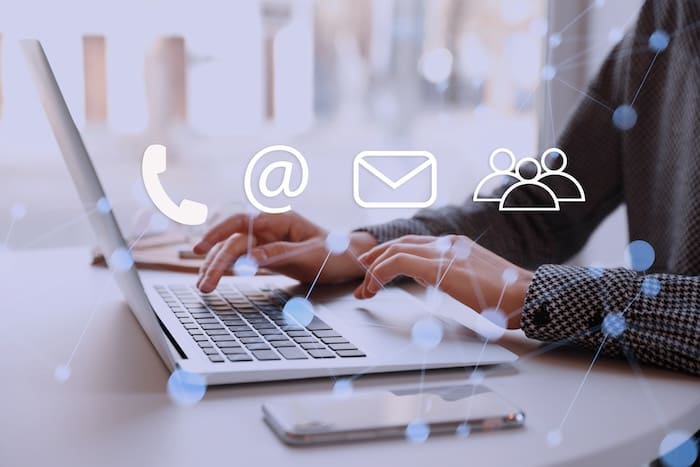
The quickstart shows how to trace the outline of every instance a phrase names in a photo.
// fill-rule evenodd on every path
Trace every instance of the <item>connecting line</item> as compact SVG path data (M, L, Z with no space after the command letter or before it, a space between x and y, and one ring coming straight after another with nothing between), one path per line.
M253 246L253 233L254 215L250 213L248 221L248 229L247 250L247 256L251 257L250 256Z
M553 107L552 102L551 81L546 85L546 94L545 98L548 104L549 109L551 129L552 133L551 136L553 145L556 145L557 134L555 129L554 120Z
M654 57L644 76L636 93L630 105L633 106L637 99L650 74L651 71L660 53L660 51L658 51L654 56Z
M587 370L572 400L567 409L558 429L560 433L572 409L580 394L587 379L605 344L608 336L606 335L603 339L599 347L594 356L592 361Z
M590 5L581 12L572 20L558 32L561 35L568 29L576 23L581 19L596 6L596 2L594 0Z
M149 228L147 225L146 227L139 236L134 239L128 247L128 251L131 253L134 248L147 232Z
M94 208L89 211L85 212L76 218L59 225L52 229L35 238L35 239L24 245L24 248L28 248L51 236L52 235L61 230L77 223L83 220L93 214L96 210L98 209Z
M10 236L14 226L17 220L13 217L8 228L8 229L3 245L6 249L9 243Z
M324 260L321 266L312 283L309 288L305 297L304 297L307 301L311 294L316 284L319 279L321 274L329 259L332 253L333 252L329 251Z
M583 91L564 81L557 77L554 78L554 79L580 94L588 99L589 99L605 108L611 112L614 112L614 109L587 93Z

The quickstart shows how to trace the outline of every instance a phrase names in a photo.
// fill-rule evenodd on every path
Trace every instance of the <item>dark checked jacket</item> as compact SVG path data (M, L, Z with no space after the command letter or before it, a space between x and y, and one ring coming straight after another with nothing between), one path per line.
M536 270L526 298L521 320L523 331L531 338L546 341L562 341L596 352L606 338L602 353L700 375L700 0L657 0L645 2L636 24L610 54L565 129L558 144L569 157L567 171L582 183L587 199L585 203L562 203L560 212L499 212L497 204L466 202L460 205L420 211L416 216L367 228L381 243L408 234L434 235L457 234L476 238L485 247L523 267ZM626 203L630 240L643 239L655 249L655 262L645 274L621 268L596 271L585 267L561 265L582 248L592 232L620 203ZM613 109L633 102L639 117L634 127L624 132L613 126ZM622 313L626 325L620 337L605 336L602 322L609 313ZM542 206L542 190L521 190L508 199L521 206ZM649 37L658 28L669 32L669 47L657 54L649 48ZM657 278L661 285L658 295L640 293L644 276Z

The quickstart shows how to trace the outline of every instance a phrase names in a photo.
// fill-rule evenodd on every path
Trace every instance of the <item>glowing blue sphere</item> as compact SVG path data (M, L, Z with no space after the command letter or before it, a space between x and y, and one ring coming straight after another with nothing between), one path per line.
M442 340L443 336L443 328L441 322L434 318L422 318L414 323L411 334L412 336L413 343L425 350L429 350L438 346Z
M233 271L236 276L247 277L251 277L256 275L258 271L259 267L258 263L251 256L245 255L238 258L235 262L233 266Z
M123 247L119 247L113 251L109 258L108 262L109 266L115 270L120 272L124 272L130 270L134 265L134 261L132 256L129 250Z
M425 423L420 421L415 421L408 424L405 431L405 435L407 440L414 443L421 443L425 442L428 438L430 434L430 430L429 426Z
M109 213L112 209L112 207L110 201L105 197L100 197L96 204L96 208L99 212L104 214Z
M325 242L326 247L331 254L338 255L343 254L348 248L350 244L350 237L347 233L331 232L327 236Z
M309 325L313 319L314 315L314 311L313 306L310 301L302 297L294 297L287 301L283 308L283 318L288 325L293 325L305 327Z
M632 129L636 124L638 119L638 115L636 110L629 105L621 105L614 111L613 116L613 123L615 127L621 130L626 131Z
M659 446L659 456L665 466L674 467L688 467L693 466L698 457L698 442L691 434L681 431L673 431L665 436Z
M647 242L643 240L635 240L628 245L625 251L625 258L629 267L638 272L643 272L649 269L653 264L655 260L655 252L653 247Z
M652 51L658 53L664 51L668 46L670 42L670 36L666 31L662 30L657 30L651 34L648 41L649 47Z
M604 335L614 338L616 338L622 335L626 327L626 321L623 314L618 312L611 312L604 317L602 324L602 331Z
M649 297L653 297L657 296L661 289L661 282L657 278L653 277L645 277L642 282L641 290L643 294Z
M176 369L169 378L167 384L167 391L170 399L178 405L183 406L191 406L197 404L204 397L206 390L206 381L201 375L195 374L182 369Z

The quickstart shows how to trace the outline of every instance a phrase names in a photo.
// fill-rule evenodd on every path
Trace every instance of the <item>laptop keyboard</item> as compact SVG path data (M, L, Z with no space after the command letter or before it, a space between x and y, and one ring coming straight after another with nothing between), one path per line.
M158 284L155 289L205 354L213 363L286 360L349 358L365 357L367 355L315 315L307 327L288 320L283 314L282 308L290 297L283 291L263 288L248 288L220 285L215 292L207 294L200 293L195 287L184 285L163 286Z

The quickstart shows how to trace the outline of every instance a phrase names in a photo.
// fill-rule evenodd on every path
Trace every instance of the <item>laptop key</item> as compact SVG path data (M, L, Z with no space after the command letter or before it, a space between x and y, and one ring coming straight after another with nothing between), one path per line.
M247 354L246 350L241 347L233 347L229 348L225 348L221 349L224 354L227 355L244 354L248 355Z
M309 337L312 335L307 332L303 330L291 330L286 333L291 337Z
M306 328L313 331L327 330L331 330L333 329L324 322L315 316Z
M252 361L253 359L252 357L247 354L241 354L230 354L226 355L229 361L234 362Z
M277 348L286 347L296 347L296 345L291 341L287 339L288 340L278 341L271 341L270 343L273 347Z
M217 354L218 355L209 355L209 360L212 362L216 363L220 363L224 362L224 358Z
M248 326L244 324L240 324L240 325L237 324L235 325L228 326L231 331L235 332L239 332L252 331L252 329Z
M272 350L257 350L259 351L254 351L252 352L255 357L259 360L278 360L282 359L277 355L277 353Z
M233 333L236 337L240 338L249 337L258 337L257 333L256 333L252 331L234 331Z
M212 336L216 336L229 335L229 332L225 330L221 329L222 330L208 330L206 331L208 335Z
M281 334L273 334L271 335L263 334L263 336L266 340L271 342L274 341L278 341L289 340L287 337L280 333Z
M308 350L308 353L313 357L318 359L319 358L335 358L335 354L325 349L311 349L313 350Z
M321 349L325 349L326 347L322 344L317 342L315 343L304 343L300 344L303 349L308 350Z
M324 337L326 338L321 338L321 341L327 344L340 344L349 343L349 341L343 337Z
M199 328L196 324L192 323L187 323L189 324L183 324L184 328L190 330L194 330Z
M343 337L335 331L333 330L314 330L313 333L316 336L320 338L327 337Z
M349 343L332 343L328 345L332 350L358 350L353 344Z
M224 329L221 325L217 323L218 324L205 324L201 325L202 329L207 330L222 330Z
M226 334L228 335L224 335L214 336L213 335L212 340L216 342L233 341L235 341L234 337L230 335Z
M249 344L245 344L247 349L252 350L271 350L270 346L264 343L251 343Z
M307 359L306 353L301 350L295 347L285 347L283 348L279 348L278 351L285 359L292 360Z
M217 350L212 347L206 347L202 349L206 355L217 355L219 354Z
M270 324L270 328L263 328L265 329L256 328L261 335L269 336L276 335L283 335L282 331L281 331L276 328L272 327Z
M241 347L239 346L241 345L236 342L232 341L224 341L220 342L216 342L216 345L220 348L228 348ZM334 349L337 350L339 349Z
M340 357L366 357L365 353L357 349L353 350L340 350L336 351Z
M298 343L318 343L317 339L311 336L307 337L293 337L293 340Z
M197 342L201 342L208 341L208 338L202 334L203 335L198 335L192 336L195 341Z
M241 343L246 344L264 343L264 340L258 337L244 337L239 339Z
M217 319L213 318L195 318L195 319L200 325L211 324L217 324L217 326L219 322Z

